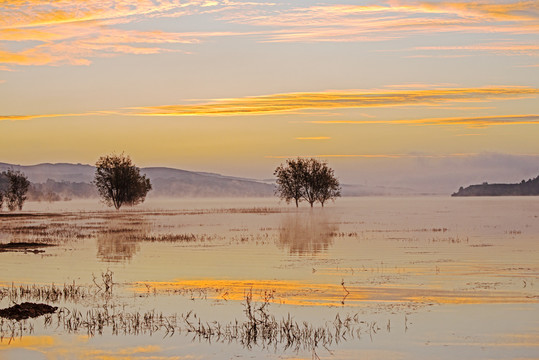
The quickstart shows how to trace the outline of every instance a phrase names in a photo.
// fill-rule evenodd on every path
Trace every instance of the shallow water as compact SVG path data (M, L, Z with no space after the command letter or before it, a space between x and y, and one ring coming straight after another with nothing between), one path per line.
M61 286L75 283L87 292L87 296L45 301L65 309L62 316L42 317L17 323L1 322L0 359L138 358L181 359L187 358L350 359L362 358L443 359L531 359L539 357L539 202L534 197L474 198L426 197L402 198L343 198L325 208L292 207L272 199L151 200L133 209L110 211L96 201L48 203L28 203L20 216L0 216L0 242L45 242L57 245L38 252L0 252L1 309L21 300L8 295L15 286ZM200 336L189 331L182 317L189 313L204 325L222 327L246 320L246 297L251 292L255 307L267 303L264 311L280 321L289 317L305 328L340 332L328 342L314 345L304 338L291 346L277 337L269 344L260 339L254 343L235 337ZM155 324L153 329L125 322L105 325L99 334L83 324L76 330L65 325L77 311L94 316L103 309L117 317L127 314L162 313L175 331L173 335ZM108 271L113 272L113 291L105 291L102 275ZM337 328L336 319L354 319L344 327Z

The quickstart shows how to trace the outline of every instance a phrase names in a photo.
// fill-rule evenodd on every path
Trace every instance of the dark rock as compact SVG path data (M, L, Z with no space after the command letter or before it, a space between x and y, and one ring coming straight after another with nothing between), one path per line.
M5 309L0 309L0 317L16 320L21 320L29 318L32 318L47 314L53 313L59 308L45 304L24 302Z
M13 252L17 251L24 252L31 252L35 253L44 252L44 250L40 250L39 248L54 246L53 244L33 242L11 242L6 244L0 244L0 252L9 252L7 251Z

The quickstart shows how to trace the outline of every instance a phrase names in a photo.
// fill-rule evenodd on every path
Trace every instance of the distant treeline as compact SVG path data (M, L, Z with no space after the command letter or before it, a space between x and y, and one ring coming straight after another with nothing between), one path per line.
M198 176L192 180L188 175L180 179L171 178L167 179L160 178L152 179L153 190L150 195L156 197L265 197L273 196L273 185L252 181L248 181L207 176ZM98 194L94 184L86 182L57 181L50 179L43 183L31 183L27 196L28 201L63 201L75 199L97 198Z
M491 184L485 183L478 185L472 185L465 188L461 187L457 192L452 194L452 196L528 196L539 195L539 176L535 178L527 180L523 180L519 183L515 184Z
M89 183L81 182L57 181L49 179L44 183L31 183L27 196L29 201L64 201L79 198L92 198L98 196L94 185Z

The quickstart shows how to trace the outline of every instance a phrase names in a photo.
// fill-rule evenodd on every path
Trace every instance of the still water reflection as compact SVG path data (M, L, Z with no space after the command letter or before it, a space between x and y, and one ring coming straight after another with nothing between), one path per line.
M286 248L291 254L306 255L314 255L320 252L328 251L329 246L333 245L333 238L339 230L338 226L335 222L334 216L325 211L314 211L306 213L300 212L284 214L282 216L279 229L279 235L277 244L279 248Z
M150 202L133 210L116 212L98 208L83 212L75 204L32 205L17 217L0 217L0 242L44 242L54 245L36 253L23 251L0 253L0 309L23 299L13 297L12 284L32 285L73 284L84 288L85 301L52 301L42 292L39 299L64 309L61 316L28 320L21 325L4 320L0 324L4 336L0 341L0 359L125 358L235 358L304 359L319 358L481 359L533 359L539 354L539 290L539 203L533 198L463 199L424 197L420 198L344 198L324 209L290 208L269 199L219 201ZM252 345L245 347L241 341L218 342L214 336L193 338L181 315L197 316L195 322L211 329L230 324L249 325L246 294L253 293L252 310L270 325L308 324L303 336L311 329L329 329L351 317L361 329L360 336L332 342L325 347L291 349L282 344L271 348ZM114 294L105 297L92 281L108 270L114 273ZM85 328L99 317L102 330L89 335ZM126 336L114 335L113 326L126 326ZM172 337L165 329L179 322ZM138 325L152 331L135 333Z
M103 262L119 262L131 260L134 255L140 250L140 241L145 238L150 229L150 224L141 214L134 214L128 223L119 219L109 219L103 224L103 228L99 230L96 237L97 249L97 258Z

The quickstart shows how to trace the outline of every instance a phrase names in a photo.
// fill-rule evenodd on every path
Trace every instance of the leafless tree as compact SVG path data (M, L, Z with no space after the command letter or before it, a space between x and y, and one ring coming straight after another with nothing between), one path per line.
M297 157L297 159L288 159L285 165L281 164L275 171L274 174L277 178L276 183L277 183L276 194L281 198L288 202L294 199L297 207L301 200L306 200L312 208L315 202L319 201L323 207L327 200L333 200L340 196L340 185L338 179L335 177L333 169L329 168L327 163L314 158L306 159Z
M297 208L304 194L303 179L305 172L306 160L302 158L298 158L296 159L287 159L285 165L282 164L278 166L274 172L276 179L277 188L276 189L276 194L282 199L284 199L288 204L292 199L294 200Z

